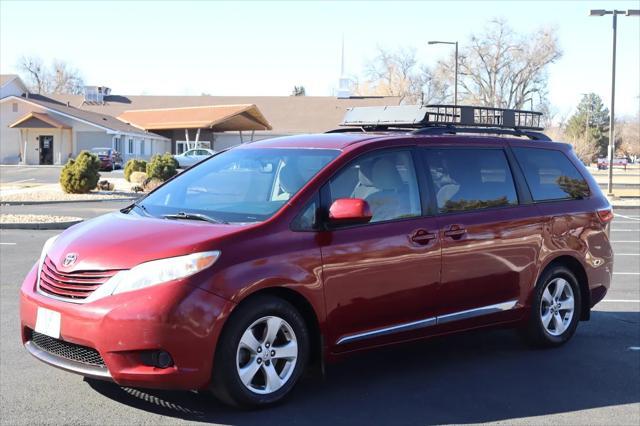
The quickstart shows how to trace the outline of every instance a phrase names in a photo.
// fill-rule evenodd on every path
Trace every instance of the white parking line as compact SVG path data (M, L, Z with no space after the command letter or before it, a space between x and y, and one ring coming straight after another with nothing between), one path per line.
M640 272L613 272L613 275L640 275Z
M4 242L0 242L0 245L16 245L16 243L10 243Z
M640 253L615 253L615 256L640 256Z
M600 302L620 303L640 303L640 299L605 299Z
M640 232L640 230L639 229L621 228L619 229L613 229L610 231L614 232L631 231L636 231Z
M637 216L630 216L618 214L616 212L615 216L620 217L627 219L630 219L634 221L640 221L640 218Z
M640 243L640 240L613 240L610 242L615 243Z
M29 178L31 179L26 179L10 182L9 182L4 185L10 185L20 183L31 181L33 181L36 179L34 178Z

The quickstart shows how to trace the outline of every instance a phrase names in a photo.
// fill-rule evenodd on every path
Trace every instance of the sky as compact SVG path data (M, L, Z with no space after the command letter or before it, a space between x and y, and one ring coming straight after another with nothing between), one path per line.
M325 96L333 94L340 74L341 40L345 38L345 66L347 75L361 75L365 63L374 56L376 47L415 47L422 64L433 65L451 53L447 45L427 45L428 40L458 40L461 46L468 42L471 33L481 32L489 20L502 17L519 33L530 33L541 27L557 27L563 57L549 67L549 99L559 116L571 114L583 93L595 92L609 105L611 84L612 17L588 17L588 9L640 9L640 1L441 1L387 2L379 1L329 2L295 1L276 2L168 1L44 1L40 2L0 0L0 73L15 73L20 56L38 56L47 62L56 59L64 60L80 70L87 84L109 86L114 94L135 95L289 95L294 85L303 85L308 95ZM618 19L616 97L616 115L631 116L638 112L640 100L640 18L621 15Z

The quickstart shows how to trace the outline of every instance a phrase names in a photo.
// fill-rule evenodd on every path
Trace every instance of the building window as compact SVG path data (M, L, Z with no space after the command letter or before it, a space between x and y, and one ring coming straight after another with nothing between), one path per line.
M12 112L18 112L18 104L19 103L16 102L12 103Z
M134 153L134 141L131 137L128 141L128 154L133 155Z
M121 153L122 153L122 141L120 137L114 137L113 149L118 152Z

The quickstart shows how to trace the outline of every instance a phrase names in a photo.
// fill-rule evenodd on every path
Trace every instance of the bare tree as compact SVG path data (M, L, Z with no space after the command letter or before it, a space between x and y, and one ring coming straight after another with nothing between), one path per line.
M21 58L18 65L19 69L25 74L25 79L31 92L40 94L55 93L64 93L77 94L81 93L84 83L79 71L69 66L66 62L58 60L54 60L50 69L44 65L42 59L38 57L30 56Z
M418 64L415 48L403 47L393 50L378 46L376 56L366 64L364 72L366 79L362 82L357 81L355 85L355 93L361 95L399 96L401 103L416 104L422 102L434 102L444 90L436 84L431 71L428 67Z
M462 46L459 56L459 92L464 103L503 108L522 108L531 98L539 104L544 104L547 96L546 90L547 76L546 70L548 65L558 60L561 56L555 29L541 29L531 34L516 34L504 20L492 20L482 34L472 34L468 43ZM434 74L452 86L454 78L454 59L453 55L446 60L438 63Z
M597 144L595 139L588 134L581 137L569 138L569 142L573 147L575 153L582 162L588 165L592 163L599 151L599 148Z
M43 64L42 59L38 57L24 56L20 58L18 66L21 71L26 74L26 79L30 91L40 94L49 92L49 88L48 85L50 80L46 68Z
M640 115L634 117L616 125L617 132L616 143L618 147L619 154L633 158L635 162L640 156Z
M54 60L53 65L53 73L52 78L53 82L52 87L52 93L58 93L81 94L83 90L84 83L78 70L70 67L66 62L59 60Z

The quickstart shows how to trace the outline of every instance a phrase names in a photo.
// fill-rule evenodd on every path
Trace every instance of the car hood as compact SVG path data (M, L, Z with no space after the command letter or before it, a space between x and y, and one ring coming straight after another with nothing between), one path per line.
M141 263L157 259L172 257L198 252L220 249L220 240L252 225L220 225L196 221L149 218L117 212L101 216L76 225L68 229L59 236L46 254L61 272L97 270L129 269ZM77 259L72 265L64 266L63 261L69 253L76 255Z

